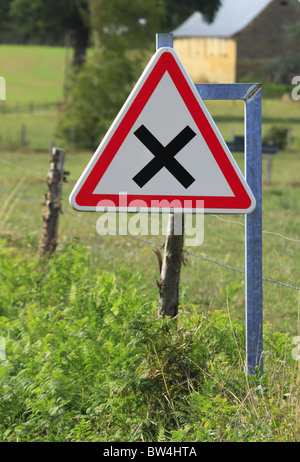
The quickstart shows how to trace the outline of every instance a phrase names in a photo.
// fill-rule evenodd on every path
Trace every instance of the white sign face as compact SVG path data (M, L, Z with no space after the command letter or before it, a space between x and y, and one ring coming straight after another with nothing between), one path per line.
M177 55L172 48L160 48L151 60L113 124L77 183L70 197L70 203L77 210L100 210L135 211L138 206L141 211L157 210L169 211L172 203L175 210L196 211L207 213L251 213L255 207L255 200L233 157Z

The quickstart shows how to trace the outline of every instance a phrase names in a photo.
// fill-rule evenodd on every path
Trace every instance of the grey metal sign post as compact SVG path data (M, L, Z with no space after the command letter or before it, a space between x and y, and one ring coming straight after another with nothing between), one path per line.
M263 371L263 363L262 359L263 343L262 286L262 151L261 128L261 84L194 84L197 90L203 100L243 100L245 104L245 172L246 180L256 200L256 207L253 213L246 215L245 240L245 271L246 277L245 288L246 307L245 311L246 329L246 352L247 356L246 363L247 373L252 374ZM156 34L156 48L173 47L173 34Z

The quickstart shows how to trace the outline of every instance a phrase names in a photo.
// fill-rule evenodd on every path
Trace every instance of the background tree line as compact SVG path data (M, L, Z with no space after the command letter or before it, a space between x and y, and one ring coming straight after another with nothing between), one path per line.
M129 2L121 0L0 0L0 43L29 44L39 44L65 46L67 36L75 51L74 55L79 59L79 63L86 54L86 50L91 43L95 25L109 28L113 23L116 25L121 24L123 28L130 26L131 34L139 34L141 28L145 39L151 29L170 31L196 10L200 10L204 14L208 21L212 19L222 0L187 0L183 2L179 0L133 0ZM137 24L139 18L141 22Z
M210 22L221 5L222 0L135 0L128 2L121 0L0 0L0 43L40 44L71 47L73 50L72 67L69 71L65 96L65 106L59 118L57 134L70 143L75 134L78 148L95 149L123 104L153 52L156 32L170 32L197 10L202 12ZM254 77L258 80L285 84L291 73L298 74L298 54L289 45L300 39L300 25L296 22L286 30L286 54L267 62L261 74Z
M196 10L201 11L210 22L221 3L221 0L139 0L121 0L1 0L0 9L0 43L40 44L62 46L69 46L73 48L72 69L68 74L68 81L64 111L59 118L58 133L69 142L75 131L77 147L95 149L127 97L154 50L156 32L169 32Z

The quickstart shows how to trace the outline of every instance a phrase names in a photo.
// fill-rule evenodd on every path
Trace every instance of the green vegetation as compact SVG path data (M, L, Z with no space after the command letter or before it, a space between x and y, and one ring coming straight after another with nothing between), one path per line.
M299 362L293 358L296 346L292 341L299 333L299 291L264 280L264 375L245 376L244 274L223 267L190 255L186 257L181 276L179 318L175 320L157 318L157 305L159 268L154 250L164 242L164 236L139 236L153 242L153 246L124 236L99 236L96 231L97 213L75 213L68 204L68 197L77 179L89 161L93 151L83 151L61 140L57 135L58 113L52 110L23 113L0 113L0 285L0 340L5 339L6 359L0 359L0 441L300 441ZM263 137L279 128L288 132L286 149L274 156L271 183L263 185L263 276L299 287L299 146L299 102L263 99ZM33 59L22 90L20 82L7 80L7 104L50 101L63 93L63 48L31 47L27 48ZM67 151L65 169L71 172L67 183L63 184L62 211L59 224L59 245L53 258L46 260L39 258L44 195L47 191L46 178L49 166L49 147L52 140ZM235 216L206 216L203 246L185 248L196 254L240 269L244 269L244 218ZM243 104L239 102L213 101L206 103L226 141L243 133ZM45 99L35 81L46 79L44 69L60 66L60 72L52 76ZM21 125L26 125L26 141L20 150ZM42 64L42 54L49 59L52 53L53 65ZM236 160L243 170L243 155L237 152ZM267 156L263 156L263 180L266 174ZM10 46L0 46L0 54ZM26 81L34 83L29 91ZM281 235L297 240L286 240ZM5 69L9 72L8 60Z
M132 269L139 269L141 281L141 292L150 300L156 300L158 293L156 282L158 275L158 266L156 257L153 251L156 247L121 236L99 236L96 231L96 223L99 216L95 213L79 213L72 210L68 202L68 197L76 181L88 162L91 154L79 153L73 155L67 151L65 169L71 172L68 182L63 185L62 203L65 212L60 216L59 231L59 250L74 236L80 238L81 243L88 248L97 273L102 270L117 271L120 264ZM195 304L206 310L217 309L229 309L232 317L244 323L244 274L189 256L181 274L181 305ZM263 186L263 229L267 232L275 232L294 239L299 239L299 198L298 157L296 153L280 152L273 160L271 184ZM49 166L49 154L23 152L6 152L0 154L1 187L20 195L27 199L42 203L47 190L46 177ZM244 269L244 217L228 216L205 216L204 231L204 241L201 247L187 247L191 252L240 269ZM0 234L15 246L38 251L43 225L42 220L43 206L24 201L0 190L1 203L0 210ZM263 272L264 276L299 287L298 269L300 254L299 242L289 241L277 235L263 233ZM264 286L264 320L274 331L289 332L294 335L298 335L299 292L265 281ZM141 236L155 243L164 243L164 236ZM263 179L266 174L267 157L263 158ZM236 159L242 168L242 154L237 154Z
M245 329L225 312L207 312L190 303L176 321L157 317L155 303L137 293L137 274L121 266L115 274L100 270L97 274L84 248L75 241L48 261L34 258L29 261L19 250L10 248L2 241L0 251L0 269L2 289L0 299L0 333L6 340L7 360L0 362L1 392L0 421L0 437L2 441L221 441L297 441L299 437L299 407L298 384L300 377L296 360L292 359L291 339L283 334L265 333L265 374L260 378L256 376L247 377L244 372Z
M58 112L47 112L41 113L29 113L19 114L13 113L2 115L0 114L1 121L0 130L0 146L6 151L20 150L23 152L45 152L49 151L51 142L64 145L62 141L57 135L56 131L58 116ZM24 140L22 136L22 127L25 127Z
M6 79L6 105L10 108L11 105L29 103L40 103L61 101L63 96L64 73L65 57L65 51L63 47L28 46L20 45L0 45L0 75Z

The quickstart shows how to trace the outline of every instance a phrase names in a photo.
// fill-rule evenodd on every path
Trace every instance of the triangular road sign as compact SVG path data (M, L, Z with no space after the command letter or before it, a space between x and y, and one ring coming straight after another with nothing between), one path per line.
M154 55L101 143L74 188L70 196L70 204L78 211L136 211L138 206L140 211L171 210L200 211L206 213L230 213L249 214L255 209L255 200L240 170L188 74L176 53L172 48L165 47L158 50Z

